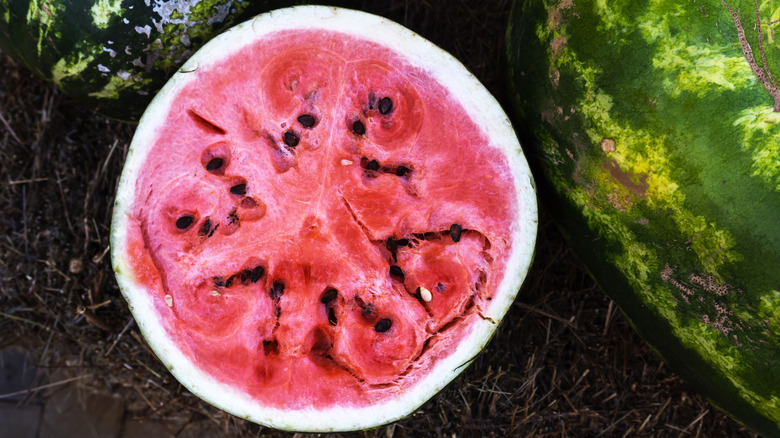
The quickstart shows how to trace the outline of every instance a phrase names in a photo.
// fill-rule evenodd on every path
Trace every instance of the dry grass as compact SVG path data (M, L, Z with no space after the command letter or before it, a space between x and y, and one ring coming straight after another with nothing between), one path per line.
M183 389L147 349L118 290L107 253L112 199L134 127L104 119L81 107L0 55L0 298L0 348L18 344L30 350L39 365L54 374L77 380L88 390L108 391L125 397L133 417L170 419L183 426L206 418L215 429L236 436L287 436L237 419L212 408ZM631 330L627 322L573 258L543 208L536 262L519 298L485 352L460 377L414 415L391 426L360 434L366 436L506 436L571 437L628 436L733 437L752 435L695 394L651 352ZM401 22L457 56L496 94L500 94L500 64L504 26L508 13L508 1L346 1L346 5L379 13Z

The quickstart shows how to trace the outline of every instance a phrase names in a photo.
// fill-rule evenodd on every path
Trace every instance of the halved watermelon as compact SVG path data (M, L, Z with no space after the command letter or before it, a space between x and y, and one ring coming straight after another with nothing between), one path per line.
M278 10L232 28L199 50L160 92L142 118L130 148L117 195L112 230L112 257L118 282L147 341L180 382L203 399L235 415L276 428L306 431L356 430L380 425L410 414L463 370L485 345L515 298L532 258L537 222L535 190L524 156L507 117L492 96L451 56L399 25L368 14L343 9L309 6Z

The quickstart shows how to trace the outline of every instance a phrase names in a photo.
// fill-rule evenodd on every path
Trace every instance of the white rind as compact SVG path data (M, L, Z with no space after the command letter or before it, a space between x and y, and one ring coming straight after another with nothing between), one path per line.
M475 77L453 57L413 32L395 23L376 16L351 10L318 6L300 6L270 12L234 27L203 46L159 92L141 119L128 154L115 201L111 241L113 265L119 285L145 338L159 358L185 387L204 400L236 416L278 429L302 431L342 431L372 428L407 416L439 391L465 369L491 338L498 323L511 306L531 264L536 239L537 221L536 193L530 171L510 122L500 106ZM215 380L195 366L164 333L165 329L157 317L148 294L131 274L125 238L135 193L135 180L174 98L193 76L185 73L208 65L210 61L222 59L240 50L243 44L281 30L318 28L346 33L390 48L408 59L410 63L425 70L452 93L475 122L505 153L514 176L519 218L515 226L505 275L489 307L482 313L486 318L477 321L472 330L451 355L435 363L430 373L397 399L366 407L339 407L321 410L283 410L262 406L241 391Z

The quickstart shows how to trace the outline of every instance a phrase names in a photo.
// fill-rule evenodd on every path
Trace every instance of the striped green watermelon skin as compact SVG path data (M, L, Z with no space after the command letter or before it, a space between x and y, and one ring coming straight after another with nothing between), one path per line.
M618 0L516 0L507 33L508 80L517 128L534 165L542 199L552 208L572 246L603 288L618 303L637 330L675 370L716 405L756 431L769 436L780 436L780 221L780 94L776 82L780 77L780 4L777 0L742 1L700 0L695 2Z
M100 113L121 121L136 122L156 92L182 63L203 44L221 31L254 15L293 2L280 0L104 0L0 0L0 49L44 79L52 82L65 93Z

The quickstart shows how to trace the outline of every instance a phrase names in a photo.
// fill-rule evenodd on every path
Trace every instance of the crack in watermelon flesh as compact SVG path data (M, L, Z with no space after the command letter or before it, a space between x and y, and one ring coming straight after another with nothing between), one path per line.
M189 73L198 76L176 96L138 177L127 239L133 273L149 292L169 335L195 364L221 382L236 386L264 404L284 408L365 405L396 396L422 378L435 362L451 353L490 303L505 271L513 225L519 216L512 174L504 155L441 84L388 48L331 31L283 31L250 44L232 57Z

